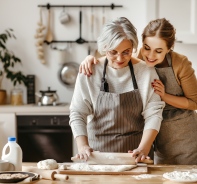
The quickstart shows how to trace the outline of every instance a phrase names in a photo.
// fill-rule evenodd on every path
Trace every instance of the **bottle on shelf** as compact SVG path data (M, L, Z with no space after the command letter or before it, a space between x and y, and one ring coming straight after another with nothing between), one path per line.
M22 150L20 146L16 143L16 137L8 137L8 143L3 147L2 154L2 160L7 160L12 164L13 164L15 168L14 170L17 171L22 171ZM8 148L9 150L9 151L7 154L6 151Z

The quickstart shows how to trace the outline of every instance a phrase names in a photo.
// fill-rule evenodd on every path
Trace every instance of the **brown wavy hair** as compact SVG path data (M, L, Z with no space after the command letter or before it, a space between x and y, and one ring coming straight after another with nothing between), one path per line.
M162 19L158 19L150 21L146 27L145 27L143 32L142 35L142 40L143 42L146 37L150 37L157 36L165 41L168 49L172 49L174 45L175 41L175 37L176 31L174 27L169 21L164 18L160 18Z

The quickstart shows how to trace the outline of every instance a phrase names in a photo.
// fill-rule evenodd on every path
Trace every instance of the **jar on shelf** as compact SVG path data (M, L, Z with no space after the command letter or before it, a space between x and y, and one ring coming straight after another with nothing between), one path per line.
M10 102L11 100L11 105L23 105L23 90L20 88L14 88L11 92L10 100L11 98Z
M5 105L6 104L7 98L6 90L4 90L0 89L0 105Z

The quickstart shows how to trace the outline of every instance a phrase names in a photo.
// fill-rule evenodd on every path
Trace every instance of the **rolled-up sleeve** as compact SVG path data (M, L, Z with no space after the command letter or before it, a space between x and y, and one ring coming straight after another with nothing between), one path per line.
M144 115L145 123L144 130L150 129L154 129L158 131L159 132L161 124L161 122L163 119L162 115L163 109L165 105L166 104L162 101L157 101L159 102L152 102L148 104L146 108L142 113L143 117Z
M151 129L157 130L159 132L161 124L161 122L163 119L162 115L164 107L165 107L165 102L161 100L160 96L154 92L154 90L151 84L154 80L155 79L159 79L159 78L154 68L141 65L139 68L140 71L137 75L138 80L138 84L142 99L143 105L143 109L142 113L141 113L144 118L144 130Z
M70 107L70 119L69 123L71 127L73 134L74 138L76 138L78 136L83 135L87 136L87 116L91 114L92 112L92 107L88 89L87 85L85 81L86 76L83 76L83 74L78 74L77 80L76 81L75 88L72 99Z

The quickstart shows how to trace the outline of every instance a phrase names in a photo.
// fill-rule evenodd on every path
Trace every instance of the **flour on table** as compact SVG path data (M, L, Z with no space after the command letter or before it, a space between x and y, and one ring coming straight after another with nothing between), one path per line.
M138 180L143 179L147 179L155 177L158 177L158 175L144 174L140 174L142 175L135 175L131 176Z
M59 164L58 162L58 169L61 170L66 170L67 168L67 166L63 164Z
M192 172L188 171L174 171L172 172L165 173L164 172L163 177L170 180L182 182L186 182L197 181L197 173Z
M124 171L131 170L131 169L136 167L136 165L89 165L85 163L74 163L76 164L72 164L69 169L71 169L77 171L88 171L105 172L120 172Z

